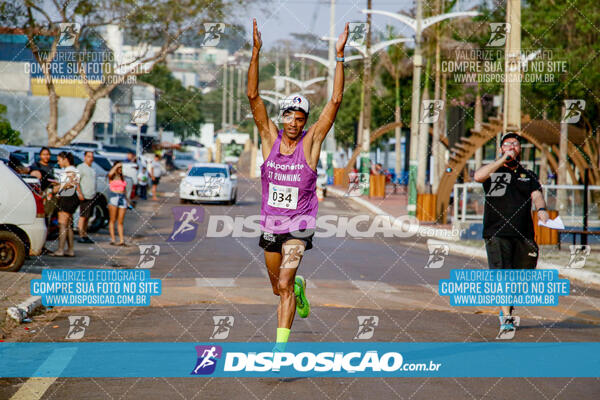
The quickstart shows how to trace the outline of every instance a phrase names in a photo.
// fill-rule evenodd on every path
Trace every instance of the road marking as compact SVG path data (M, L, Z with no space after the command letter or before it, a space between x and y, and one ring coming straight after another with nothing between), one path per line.
M351 283L355 286L362 291L371 293L374 292L392 293L396 293L399 291L395 287L383 282L374 281L352 280Z
M77 351L77 347L67 347L54 350L39 368L35 371L34 375L54 375L54 377L33 377L28 379L9 400L39 400L62 372L73 357Z
M236 287L235 278L196 278L196 286L199 287Z

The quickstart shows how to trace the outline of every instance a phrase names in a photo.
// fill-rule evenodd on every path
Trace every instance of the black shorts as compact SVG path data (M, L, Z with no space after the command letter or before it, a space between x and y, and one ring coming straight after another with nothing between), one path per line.
M538 247L533 239L525 239L521 237L494 237L485 240L486 249L488 261L488 265L490 269L535 269L537 265L538 253Z
M80 208L80 216L86 218L90 218L93 212L94 207L95 203L95 197L91 199L85 199L81 201L79 206Z
M78 197L75 193L75 195L65 197L60 195L57 199L57 209L60 211L66 212L70 214L74 213L79 205L80 202Z
M262 232L259 241L259 246L265 250L264 251L281 253L282 245L287 241L291 239L298 239L305 242L305 250L309 250L313 247L312 242L314 235L314 229L303 229L305 230L294 231L294 232L278 234L274 233Z
M152 184L154 185L158 185L160 180L160 177L155 177L157 178L152 179Z

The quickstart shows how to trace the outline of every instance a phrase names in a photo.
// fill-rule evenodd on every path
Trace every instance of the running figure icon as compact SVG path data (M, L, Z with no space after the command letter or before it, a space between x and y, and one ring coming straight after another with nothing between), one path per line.
M203 369L208 367L214 365L214 363L213 359L217 356L216 352L216 348L214 346L209 349L207 349L202 353L201 357L203 358L202 362L199 363L194 370L194 374L198 373L198 369Z
M180 236L187 232L191 231L195 231L197 228L197 223L201 221L201 216L196 216L197 210L196 208L192 208L183 212L177 222L181 222L177 228L170 237L170 241L175 241L177 236Z

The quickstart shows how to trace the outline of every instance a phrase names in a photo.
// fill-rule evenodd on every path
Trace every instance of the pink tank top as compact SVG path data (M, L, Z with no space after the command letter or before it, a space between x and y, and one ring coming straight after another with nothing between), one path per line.
M125 190L126 186L126 182L124 180L116 179L112 180L109 184L109 189L114 192L121 193Z
M316 187L317 173L307 163L303 148L303 140L307 132L304 130L293 154L287 155L280 154L280 146L282 138L282 130L280 130L269 155L261 167L262 200L261 209L261 226L263 231L273 233L286 233L304 229L314 229L316 225L316 218L318 210L318 201L316 193Z

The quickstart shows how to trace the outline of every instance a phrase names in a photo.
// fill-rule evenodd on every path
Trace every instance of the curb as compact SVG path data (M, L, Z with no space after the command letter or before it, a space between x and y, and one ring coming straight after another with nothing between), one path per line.
M587 284L591 284L600 286L600 274L593 272L580 269L565 268L558 265L540 261L538 264L538 268L547 269L555 269L559 271L559 275L569 279L578 281ZM450 251L456 254L464 255L486 260L487 262L487 254L485 249L468 246L456 244L450 244ZM433 240L428 240L428 244L437 242Z
M446 240L455 242L460 240L460 230L453 230L437 228L430 226L421 226L419 225L415 233L422 237ZM335 195L338 197L345 197L366 208L375 214L384 216L393 219L397 218L387 213L369 201L357 196L346 196L344 191L328 186L326 191ZM406 230L399 229L398 231L405 234Z
M20 323L31 316L31 314L39 308L42 307L41 296L32 296L27 299L15 307L9 307L7 310L7 315L17 322Z

